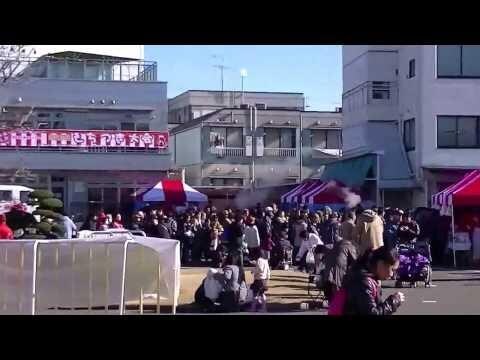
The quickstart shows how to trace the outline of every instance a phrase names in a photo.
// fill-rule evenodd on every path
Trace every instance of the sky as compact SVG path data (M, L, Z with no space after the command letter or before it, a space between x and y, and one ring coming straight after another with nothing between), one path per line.
M241 90L241 85L240 69L247 69L247 76L244 80L244 91L299 92L305 93L307 110L331 111L341 106L342 78L341 46L331 45L224 45L220 46L200 45L145 45L145 60L156 61L158 66L158 80L167 81L168 97L173 97L187 90L220 90L221 86L220 70L213 66L221 64L229 68L224 70L224 90Z

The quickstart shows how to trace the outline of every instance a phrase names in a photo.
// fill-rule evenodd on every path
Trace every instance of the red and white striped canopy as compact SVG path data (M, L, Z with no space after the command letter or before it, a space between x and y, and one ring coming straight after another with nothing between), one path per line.
M432 207L440 210L442 215L450 215L453 206L472 206L476 205L480 206L480 170L474 170L468 174L458 182L448 187L439 193L432 195Z
M168 179L163 179L152 188L141 195L141 199L145 202L165 202L171 204L184 204L188 202L207 202L208 200L207 196L199 192L180 180Z
M303 183L288 192L281 197L281 201L285 203L295 203L304 204L303 199L303 195L322 185L324 182L317 180L308 180Z

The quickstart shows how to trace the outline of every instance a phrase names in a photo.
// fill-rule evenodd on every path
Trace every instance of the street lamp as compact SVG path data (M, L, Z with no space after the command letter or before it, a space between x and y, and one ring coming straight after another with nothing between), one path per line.
M248 76L247 71L245 68L243 68L240 70L241 82L241 86L242 100L242 104L244 104L244 78Z

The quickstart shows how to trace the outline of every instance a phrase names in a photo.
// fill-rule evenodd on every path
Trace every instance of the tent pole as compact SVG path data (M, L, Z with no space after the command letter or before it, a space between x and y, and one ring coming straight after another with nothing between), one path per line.
M456 269L456 256L455 237L455 225L454 216L454 212L453 203L451 206L451 210L452 228L452 238L453 254L453 258L454 266Z

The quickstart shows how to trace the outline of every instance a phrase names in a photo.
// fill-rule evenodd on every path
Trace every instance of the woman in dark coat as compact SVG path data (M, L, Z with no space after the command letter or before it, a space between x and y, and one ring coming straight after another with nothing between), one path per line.
M385 246L372 250L368 250L357 262L345 277L343 287L346 294L346 299L343 310L343 315L392 315L405 300L404 294L400 292L391 295L383 301L381 294L381 288L379 281L387 280L393 276L393 272L398 265L398 255L395 249L390 249Z
M347 272L351 267L357 258L357 250L355 245L350 240L343 240L336 243L331 251L326 254L324 275L325 283L325 294L329 302L336 291L341 288L344 278Z

